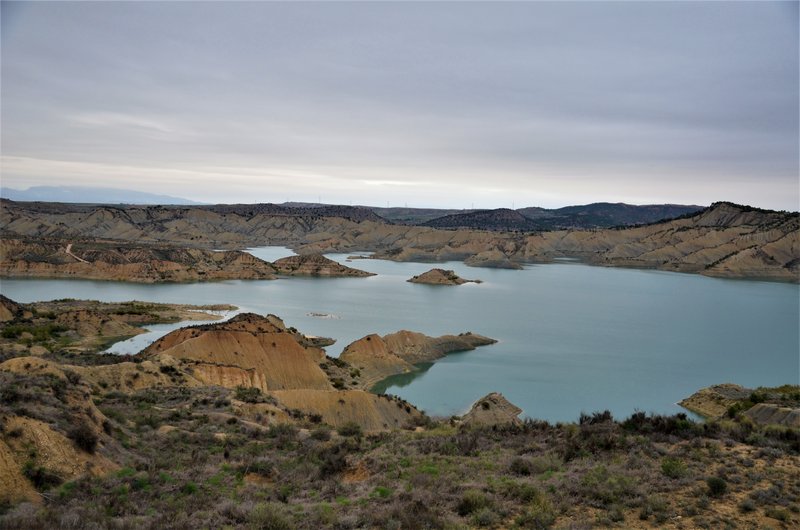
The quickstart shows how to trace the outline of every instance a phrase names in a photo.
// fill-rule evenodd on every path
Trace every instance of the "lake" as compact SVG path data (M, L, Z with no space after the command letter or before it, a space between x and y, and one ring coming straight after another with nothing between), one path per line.
M347 344L369 333L387 334L404 328L433 335L470 331L498 339L498 344L447 356L418 375L394 377L383 386L387 392L401 396L435 416L463 413L475 400L492 391L500 391L528 416L553 421L575 421L580 413L608 409L621 418L637 410L670 414L682 410L674 403L707 385L728 382L751 386L800 383L800 285L719 279L687 274L589 266L573 262L529 266L519 271L468 267L458 261L436 265L363 259L347 263L345 254L332 254L327 257L379 275L367 278L297 278L268 281L228 281L208 283L151 285L77 280L2 280L2 294L21 302L66 298L95 299L105 301L137 300L197 304L230 303L246 311L275 314L304 333L335 338L338 342L326 350L336 357ZM463 277L484 282L459 286L431 286L406 283L407 279L434 266L453 269ZM152 326L154 333L110 349L119 352L136 351L176 325ZM252 254L271 261L292 253L285 248L251 249Z

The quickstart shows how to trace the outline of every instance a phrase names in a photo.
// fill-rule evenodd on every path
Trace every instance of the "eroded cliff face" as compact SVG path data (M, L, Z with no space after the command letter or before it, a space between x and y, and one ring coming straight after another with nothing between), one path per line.
M17 239L2 239L0 243L0 275L10 277L75 278L140 282L145 283L198 281L232 279L274 279L275 270L270 264L245 252L235 251L214 252L209 250L171 247L149 247L84 243L71 244L65 241L37 241Z
M476 347L495 343L495 340L477 334L467 333L437 337L430 337L420 333L403 330L382 337L375 334L369 335L348 345L339 358L360 371L360 388L370 389L380 381L393 375L418 371L417 364L432 362L452 352L472 350Z
M155 359L173 358L190 365L192 375L204 383L232 388L239 386L255 387L265 392L273 390L300 389L329 390L333 388L319 363L325 355L320 349L303 345L295 333L288 330L276 316L263 317L250 313L238 315L229 321L218 324L177 330L161 338L142 352L145 357Z
M796 213L764 211L728 203L717 203L693 216L634 228L594 230L565 230L536 233L503 233L472 230L441 230L427 227L392 225L368 218L358 221L340 217L306 214L288 215L255 208L247 216L243 211L194 207L93 207L0 201L0 220L5 236L64 239L92 238L144 242L158 242L204 248L241 248L271 244L288 245L304 253L375 251L376 257L401 261L431 261L464 260L470 265L496 267L519 268L522 263L549 262L558 257L576 257L596 265L651 268L724 277L758 278L785 281L800 281L800 216ZM18 263L16 274L44 274ZM79 267L72 274L86 273Z

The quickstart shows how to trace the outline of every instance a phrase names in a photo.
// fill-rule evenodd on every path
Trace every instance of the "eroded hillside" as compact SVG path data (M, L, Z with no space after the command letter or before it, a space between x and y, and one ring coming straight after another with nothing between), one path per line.
M267 245L288 245L305 253L373 251L381 258L403 261L432 261L463 260L470 265L514 268L523 263L546 263L560 257L575 257L596 265L635 267L704 274L714 276L797 281L800 274L800 218L797 213L767 211L726 203L717 203L693 216L634 228L510 233L469 230L441 230L427 227L392 225L368 216L354 220L315 209L310 212L288 214L254 206L250 209L216 207L95 207L2 201L0 205L3 237L57 238L66 242L80 237L158 243L206 248L242 248Z

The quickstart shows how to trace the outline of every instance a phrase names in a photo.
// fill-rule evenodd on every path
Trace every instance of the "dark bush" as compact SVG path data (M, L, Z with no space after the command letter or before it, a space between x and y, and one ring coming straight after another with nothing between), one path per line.
M363 434L361 427L357 423L353 422L348 422L338 428L337 427L337 432L342 436L360 438Z
M710 495L714 497L719 497L723 495L727 490L727 482L723 478L719 477L708 477L706 480L707 487Z
M70 439L72 439L77 447L89 453L94 453L96 449L99 440L97 435L89 425L86 422L82 421L69 430L67 434Z
M44 491L59 485L64 481L58 475L40 466L36 466L32 461L27 461L23 467L23 473L31 482L37 490Z

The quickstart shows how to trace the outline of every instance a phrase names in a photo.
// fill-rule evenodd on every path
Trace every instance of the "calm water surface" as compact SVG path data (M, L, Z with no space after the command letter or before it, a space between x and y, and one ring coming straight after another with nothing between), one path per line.
M582 411L609 409L619 418L638 410L665 413L680 411L675 402L704 386L728 381L747 386L772 385L800 382L800 286L765 282L725 280L664 272L594 267L572 263L531 266L521 271L471 268L456 262L437 265L454 269L461 277L482 279L484 283L452 287L409 284L405 280L430 268L430 264L361 260L346 263L347 254L328 256L352 266L379 274L369 278L317 279L294 278L269 281L229 281L209 283L152 285L76 280L2 280L2 294L22 302L69 297L115 301L136 300L199 304L230 303L250 312L274 313L303 332L338 339L327 351L335 357L351 341L373 332L384 334L404 328L433 335L471 331L496 338L499 344L445 357L417 376L390 379L384 390L404 397L434 415L459 414L487 392L500 391L530 416L555 421L574 421ZM176 325L152 326L153 333L116 346L112 351L134 352ZM292 253L288 250L272 247L250 252L269 261Z

